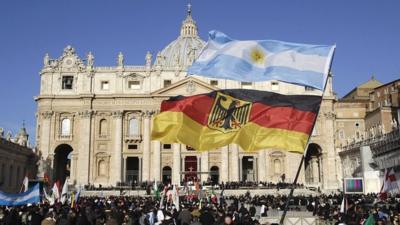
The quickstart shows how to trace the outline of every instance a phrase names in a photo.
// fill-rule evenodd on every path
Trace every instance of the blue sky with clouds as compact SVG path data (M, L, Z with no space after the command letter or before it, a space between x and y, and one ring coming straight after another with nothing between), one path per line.
M34 133L36 105L33 97L39 93L40 78L39 74L45 53L49 53L51 57L59 57L64 47L69 44L73 45L82 58L91 50L95 57L95 66L115 66L117 53L121 51L125 54L125 64L143 64L145 55L148 50L155 54L178 36L180 25L186 14L186 6L189 1L173 0L63 0L0 0L0 94L1 98L0 111L0 127L17 132L24 119L32 137ZM317 0L249 0L243 1L221 0L190 0L193 7L193 17L197 22L201 38L206 39L208 30L218 29L236 39L275 39L287 41L320 44L338 44L332 69L334 74L334 88L340 97L357 85L367 80L374 74L379 81L386 82L400 78L400 12L400 1L354 0L350 1L346 0L325 1Z

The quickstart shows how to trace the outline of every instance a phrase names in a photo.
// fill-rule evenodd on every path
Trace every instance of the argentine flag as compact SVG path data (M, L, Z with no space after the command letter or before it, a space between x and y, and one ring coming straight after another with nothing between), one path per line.
M212 78L252 82L275 80L312 87L323 90L329 71L331 62L335 48L335 46L325 45L314 45L284 42L273 40L249 40L241 41L232 39L223 33L218 31L209 31L209 40L205 46L197 59L188 70L188 75L197 75Z
M25 192L17 194L11 194L5 193L0 191L0 206L16 206L30 204L40 203L40 195L39 184L36 184L36 185L29 189Z

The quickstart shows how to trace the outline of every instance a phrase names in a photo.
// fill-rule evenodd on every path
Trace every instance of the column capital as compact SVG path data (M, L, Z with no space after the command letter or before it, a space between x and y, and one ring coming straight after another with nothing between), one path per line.
M90 118L94 113L94 111L92 110L84 110L86 111L82 111L77 114L82 118Z
M151 118L154 113L155 115L155 110L146 110L142 111L142 117L147 118Z
M122 118L123 114L123 111L113 111L112 114L113 117L116 118Z
M40 115L45 119L50 119L54 113L53 111L43 111L45 112L41 112Z

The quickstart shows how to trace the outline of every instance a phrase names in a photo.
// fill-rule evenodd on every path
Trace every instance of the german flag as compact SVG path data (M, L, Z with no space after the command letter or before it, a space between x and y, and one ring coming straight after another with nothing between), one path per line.
M227 89L188 97L178 96L162 102L161 111L153 120L152 139L161 141L163 143L182 143L200 151L216 149L236 142L244 151L253 151L267 148L280 149L295 152L303 153L305 147L311 132L322 100L321 96L305 95L284 95L276 93L256 90L238 89Z

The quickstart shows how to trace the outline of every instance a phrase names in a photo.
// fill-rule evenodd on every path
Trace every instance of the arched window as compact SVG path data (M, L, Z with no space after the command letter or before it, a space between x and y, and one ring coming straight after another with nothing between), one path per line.
M98 164L98 176L106 176L106 170L107 172L106 163L104 160L100 160Z
M64 118L63 120L62 118L61 127L61 135L66 136L70 135L71 133L71 123L70 119L66 118Z
M274 162L274 170L275 174L281 174L281 161L279 159L275 159Z
M140 135L140 127L139 120L135 118L133 118L129 120L129 135L131 136Z
M106 119L101 119L99 125L99 132L100 136L106 136L108 131L108 124Z

